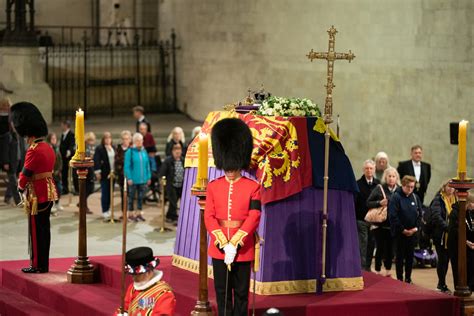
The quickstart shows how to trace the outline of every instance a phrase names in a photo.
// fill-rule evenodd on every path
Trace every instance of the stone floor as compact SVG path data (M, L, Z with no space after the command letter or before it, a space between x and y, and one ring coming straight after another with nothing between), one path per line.
M119 254L121 251L122 223L104 223L101 218L100 191L89 196L89 207L94 214L87 215L88 252L89 256ZM160 233L153 230L161 225L161 207L154 205L144 205L146 222L128 224L127 248L146 245L152 247L156 255L167 255L172 254L175 240L175 227L171 226L173 232ZM12 206L4 206L0 207L0 260L15 259L23 259L28 257L27 246L27 239L28 225L23 210ZM51 217L51 231L52 235L51 250L51 257L71 257L77 255L78 223L77 207L78 197L68 195L61 198L61 202L64 206L64 211L58 213L58 217ZM120 217L120 197L117 191L114 200L116 217Z

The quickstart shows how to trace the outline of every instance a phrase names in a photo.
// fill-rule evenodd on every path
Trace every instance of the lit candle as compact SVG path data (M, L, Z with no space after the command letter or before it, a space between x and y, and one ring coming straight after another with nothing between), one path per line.
M205 134L201 133L199 136L198 147L198 163L197 178L196 183L200 188L208 177L208 136Z
M467 154L466 150L467 140L467 131L468 121L464 120L463 120L459 123L458 144L458 177L461 178L461 176L462 172L465 176L467 172L466 162Z
M79 109L76 113L75 131L75 135L76 145L77 146L76 151L78 153L85 153L84 129L84 113L79 107Z

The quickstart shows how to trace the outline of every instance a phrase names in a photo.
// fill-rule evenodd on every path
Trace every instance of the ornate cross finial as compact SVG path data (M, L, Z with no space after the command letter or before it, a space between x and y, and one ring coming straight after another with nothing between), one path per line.
M338 31L332 25L331 28L327 31L329 35L329 46L327 52L314 52L313 49L306 55L311 62L315 59L323 59L327 60L327 84L325 85L327 93L324 111L324 120L326 124L332 123L332 110L333 106L332 97L332 91L335 86L333 83L333 79L334 61L340 59L344 59L350 62L356 57L351 51L350 49L348 53L339 53L335 52L335 35Z

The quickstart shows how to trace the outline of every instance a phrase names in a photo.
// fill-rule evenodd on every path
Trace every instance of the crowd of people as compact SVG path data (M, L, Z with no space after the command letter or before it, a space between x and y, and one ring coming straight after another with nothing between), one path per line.
M176 225L178 218L178 203L182 190L184 175L184 157L187 147L195 136L200 132L200 127L195 127L187 144L182 127L174 127L168 136L165 148L165 157L161 157L157 152L156 143L151 131L151 125L144 114L144 108L136 105L133 109L133 115L136 121L136 131L125 130L120 133L120 144L114 144L112 134L107 131L102 134L99 143L94 132L85 133L86 156L94 158L94 166L88 172L86 180L86 196L88 197L95 192L96 183L100 185L100 197L101 213L104 221L109 221L111 217L111 191L117 183L120 189L121 203L122 210L124 198L124 179L127 178L128 196L128 220L135 222L146 221L143 211L143 201L158 202L161 192L160 179L166 177L165 199L170 203L165 217L167 222ZM56 217L58 212L63 210L60 201L60 196L71 193L78 193L78 182L77 175L69 168L69 163L75 151L75 136L69 120L61 122L61 136L51 131L45 139L56 154L56 161L53 172L53 177L57 187L58 199L52 208L51 214ZM9 115L10 102L3 102L0 106L1 134L2 149L4 143L7 150L2 152L2 169L8 174L8 183L7 192L4 200L6 204L15 203L20 203L20 198L17 188L18 174L21 170L27 146L11 127ZM86 213L92 214L87 204L86 198Z
M436 251L437 261L438 291L451 292L445 280L450 262L455 284L457 283L457 235L459 206L454 190L447 181L443 182L433 200L427 203L425 197L431 178L431 165L423 161L423 150L421 146L416 145L411 148L411 159L400 162L397 168L391 166L389 156L384 152L377 153L373 159L366 160L363 165L363 175L357 181L359 191L355 196L355 208L362 270L370 271L375 257L375 273L391 277L394 260L396 279L411 284L415 249L432 244ZM143 206L144 200L158 202L160 194L160 179L166 178L165 192L169 206L166 215L166 222L176 225L178 218L178 202L182 192L184 176L184 156L191 141L200 131L200 127L195 128L187 142L182 128L174 127L168 136L165 148L165 157L158 156L155 139L151 133L152 126L145 116L143 107L137 106L132 109L135 120L135 131L124 130L120 133L120 144L114 144L111 132L104 132L98 144L95 133L89 132L85 135L86 155L94 158L94 167L90 168L86 181L86 196L94 193L96 183L100 184L100 195L102 216L105 222L111 219L111 195L114 185L118 184L123 209L125 178L128 186L128 220L135 222L146 221ZM5 99L0 102L0 117L1 169L7 173L7 188L4 199L5 203L19 204L21 198L18 189L18 175L23 167L27 145L24 139L15 132L10 121L10 102ZM61 211L60 194L67 194L78 191L78 179L68 166L75 150L75 137L69 120L61 122L61 135L50 132L45 140L57 155L52 175L58 191L58 197L50 211L54 215ZM468 197L466 220L467 243L466 247L468 266L474 266L474 194L470 193ZM474 291L474 269L468 269L468 286ZM86 212L91 213L86 204Z
M374 160L366 160L363 165L363 174L357 182L360 191L355 195L355 207L362 269L370 272L375 250L375 273L387 276L392 276L391 268L395 257L396 279L412 284L412 269L414 265L415 249L434 246L437 258L436 266L438 279L437 290L446 293L452 292L446 283L449 261L451 264L455 286L457 282L457 259L458 247L457 243L458 215L459 205L453 188L449 186L449 181L444 181L430 204L425 204L425 196L431 177L431 165L423 161L423 150L421 146L416 145L411 148L411 159L400 162L397 168L391 167L388 155L384 152L376 153ZM468 197L466 220L466 244L467 266L474 267L474 195L471 191ZM468 269L468 285L472 291L474 288L474 269Z

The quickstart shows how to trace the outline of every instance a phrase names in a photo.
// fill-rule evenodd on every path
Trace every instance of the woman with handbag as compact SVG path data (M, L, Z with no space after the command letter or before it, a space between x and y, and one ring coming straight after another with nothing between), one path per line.
M396 169L392 167L388 167L384 172L382 178L382 184L377 186L371 193L367 201L367 205L369 210L365 219L377 227L373 231L377 246L375 258L375 270L377 274L381 274L390 277L393 257L393 239L390 230L390 225L387 213L388 202L399 185L399 175ZM381 273L382 261L385 269L385 273Z

